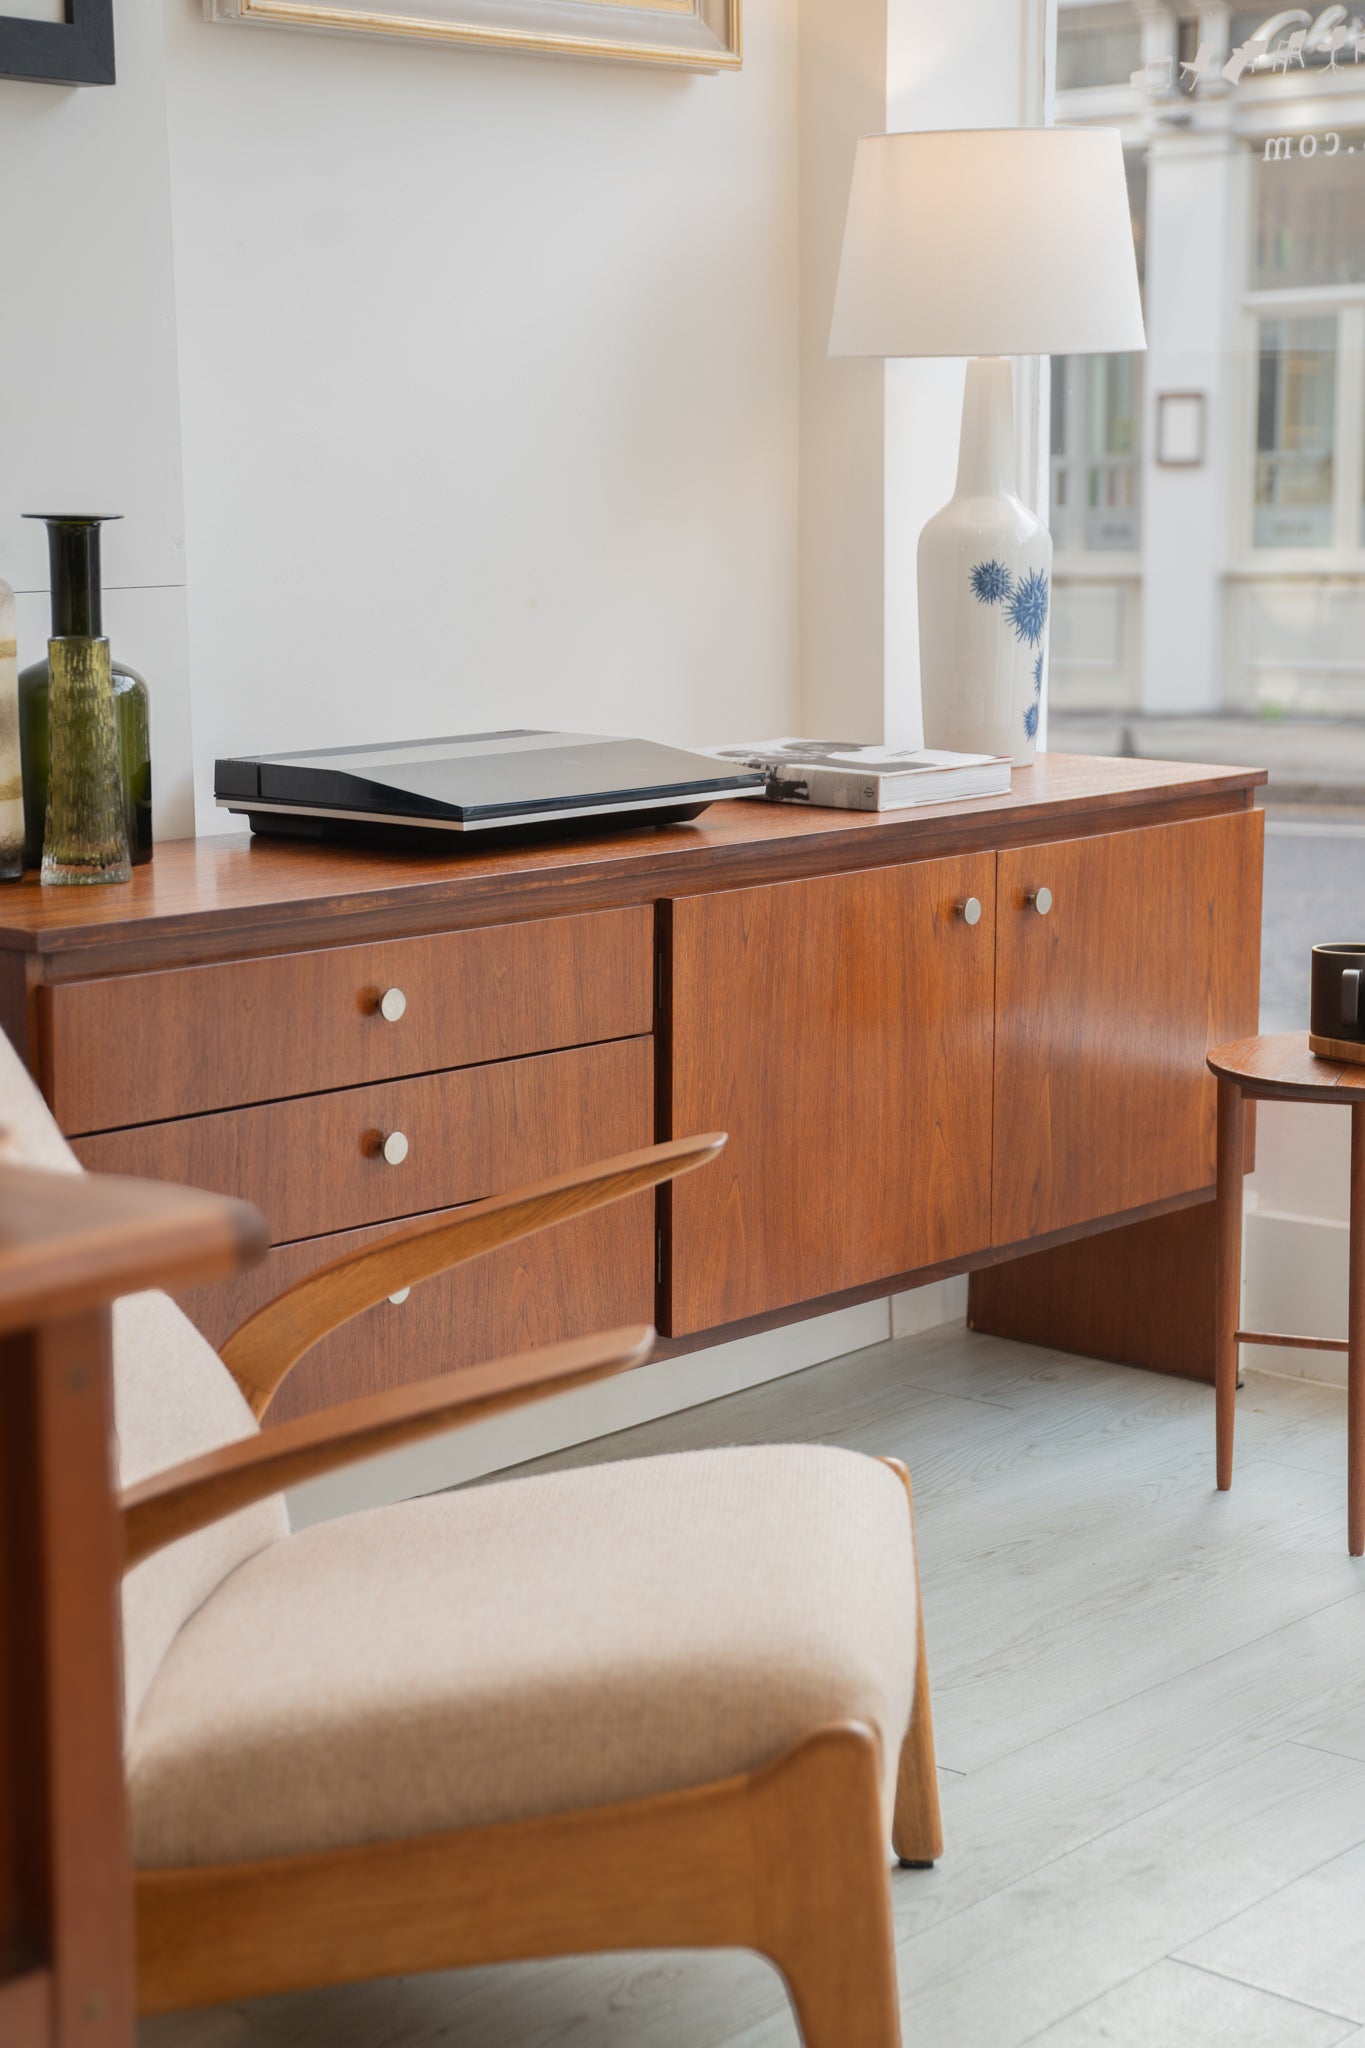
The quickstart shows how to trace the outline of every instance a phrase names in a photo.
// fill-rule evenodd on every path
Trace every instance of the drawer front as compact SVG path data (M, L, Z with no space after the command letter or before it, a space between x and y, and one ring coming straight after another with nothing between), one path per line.
M61 985L43 991L43 1081L63 1131L73 1135L648 1033L653 1025L653 913L645 906L422 937Z
M494 1252L413 1288L404 1301L383 1304L351 1320L308 1353L291 1372L270 1409L270 1421L283 1420L340 1401L534 1347L654 1318L654 1196L646 1192ZM183 1295L180 1303L216 1347L249 1314L309 1272L389 1235L394 1226L380 1226L276 1248L261 1266L221 1284ZM620 1141L624 1149L651 1142L650 1129L642 1122Z
M86 1168L183 1183L251 1200L266 1216L273 1244L287 1242L467 1202L545 1176L573 1163L612 1155L651 1141L653 1124L652 1038L640 1038L81 1138L73 1146ZM387 1158L383 1144L402 1134L406 1156Z

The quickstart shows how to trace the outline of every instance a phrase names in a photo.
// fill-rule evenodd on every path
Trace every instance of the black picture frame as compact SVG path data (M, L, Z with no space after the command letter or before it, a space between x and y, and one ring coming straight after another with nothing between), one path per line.
M0 14L0 78L78 86L115 84L113 0L65 0L65 20L59 24Z

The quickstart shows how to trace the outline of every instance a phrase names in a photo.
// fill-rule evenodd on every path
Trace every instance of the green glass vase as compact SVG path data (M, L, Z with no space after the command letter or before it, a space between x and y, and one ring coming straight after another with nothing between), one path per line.
M131 866L119 769L117 729L108 640L86 636L61 636L49 640L50 701L49 710L50 772L41 871L43 885L116 883L131 880Z
M105 517L92 515L24 515L43 518L48 530L53 636L102 637L102 599L100 569L100 529ZM111 658L111 673L121 786L130 856L134 866L150 860L153 852L149 702L146 682L136 671ZM26 865L41 865L47 808L50 765L49 732L51 673L48 659L27 666L18 678Z

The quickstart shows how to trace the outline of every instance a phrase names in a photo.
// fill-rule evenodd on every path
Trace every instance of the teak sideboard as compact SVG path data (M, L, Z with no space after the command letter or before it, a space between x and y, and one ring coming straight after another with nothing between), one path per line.
M730 801L689 825L438 857L232 836L168 844L124 887L42 890L34 879L0 888L0 1015L86 1165L242 1195L267 1215L273 1246L263 1268L182 1299L214 1342L279 1287L410 1215L441 1210L669 1135L728 1130L722 1160L661 1197L638 1196L397 1298L321 1344L293 1375L271 1418L477 1359L630 1321L653 1320L674 1352L968 1270L974 1327L1211 1379L1215 1094L1205 1051L1257 1028L1262 851L1257 771L1050 756L1016 775L1009 796L879 816Z

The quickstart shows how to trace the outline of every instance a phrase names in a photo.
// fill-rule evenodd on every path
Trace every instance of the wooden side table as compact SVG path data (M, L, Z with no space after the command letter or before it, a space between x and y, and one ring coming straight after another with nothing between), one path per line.
M1353 1557L1365 1554L1365 1066L1320 1059L1310 1052L1306 1032L1251 1037L1224 1044L1208 1055L1208 1065L1218 1079L1216 1345L1215 1357L1217 1487L1227 1491L1231 1483L1239 1346L1244 1343L1344 1352L1348 1357L1348 1550ZM1247 1099L1328 1103L1351 1108L1351 1140L1348 1337L1342 1340L1250 1331L1240 1327L1245 1105Z

